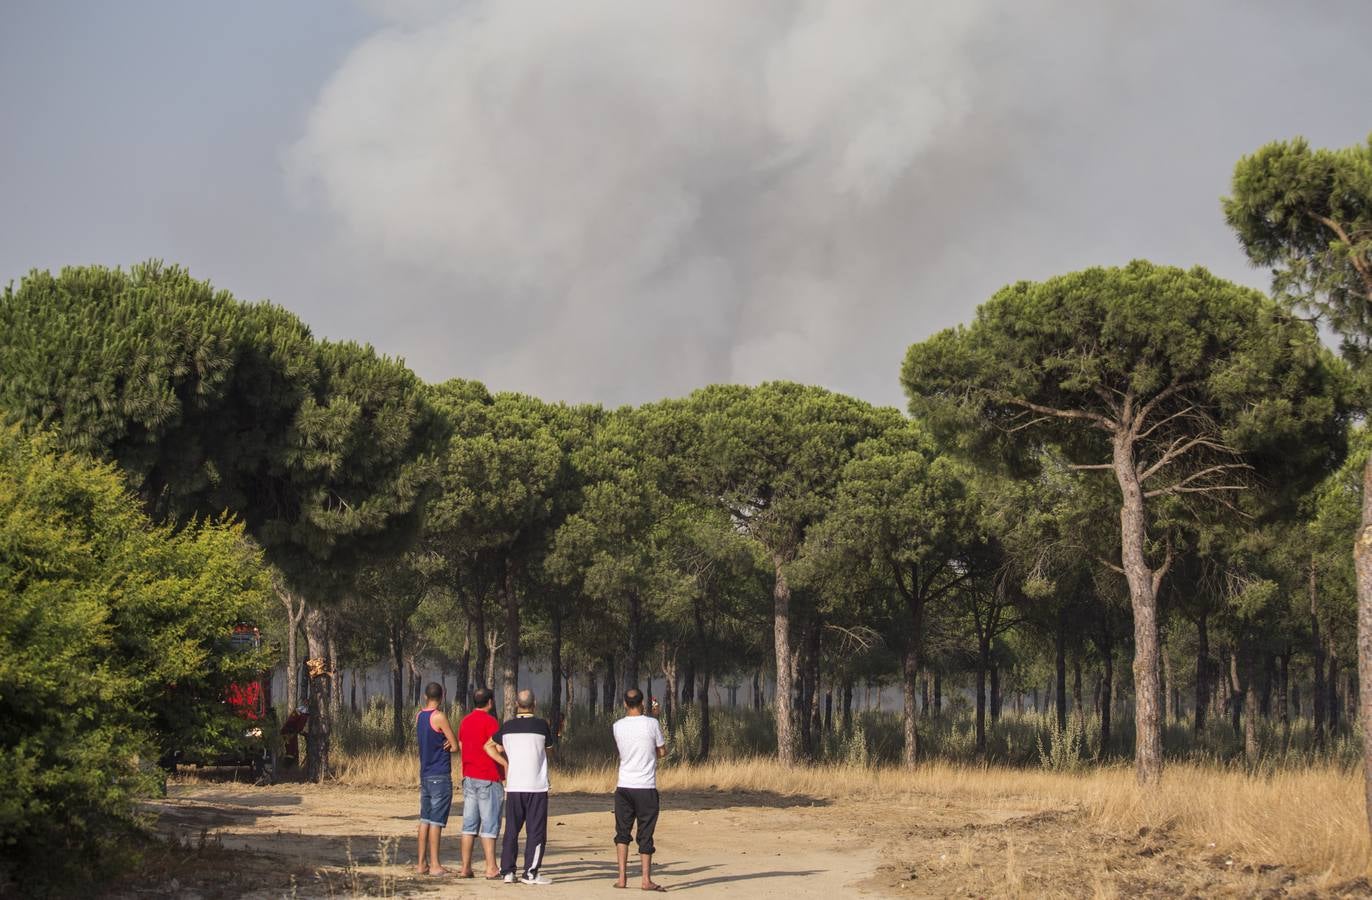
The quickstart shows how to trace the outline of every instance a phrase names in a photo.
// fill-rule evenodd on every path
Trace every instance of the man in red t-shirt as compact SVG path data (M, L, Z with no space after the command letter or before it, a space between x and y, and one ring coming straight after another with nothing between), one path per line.
M485 879L494 880L501 878L495 847L499 831L504 798L503 773L497 761L486 753L485 746L501 725L493 714L493 692L486 688L477 688L473 695L473 711L461 720L458 735L461 753L463 797L464 801L461 852L461 877L474 877L472 866L473 846L478 835L481 839L486 865Z

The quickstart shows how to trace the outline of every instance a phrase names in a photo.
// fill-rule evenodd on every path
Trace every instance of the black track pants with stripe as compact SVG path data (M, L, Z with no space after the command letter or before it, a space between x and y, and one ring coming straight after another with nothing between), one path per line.
M506 797L506 819L501 858L501 874L507 874L515 871L517 861L519 833L522 827L527 830L525 850L525 875L532 878L537 876L543 859L547 836L548 792L507 792Z

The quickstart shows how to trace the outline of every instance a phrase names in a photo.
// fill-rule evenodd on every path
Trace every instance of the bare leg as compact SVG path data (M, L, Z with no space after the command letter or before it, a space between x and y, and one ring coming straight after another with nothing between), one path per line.
M642 879L642 888L645 890L654 890L659 886L652 882L650 875L652 855L648 854L640 854ZM624 846L625 852L627 858L627 846Z
M428 875L445 875L449 872L439 864L439 850L442 828L437 826L430 826L429 833L430 840L429 861Z
M485 875L490 878L500 875L500 869L499 860L496 849L496 839L492 837L482 837L481 840L483 851L485 856L486 870Z
M418 826L418 843L416 873L421 875L427 873L426 859L429 825L421 821Z
M476 835L463 834L461 837L461 865L460 874L464 877L468 877L472 875L472 858ZM489 852L487 855L489 860Z
M622 888L627 886L627 872L628 844L616 843L616 847L618 867L618 875L617 886Z

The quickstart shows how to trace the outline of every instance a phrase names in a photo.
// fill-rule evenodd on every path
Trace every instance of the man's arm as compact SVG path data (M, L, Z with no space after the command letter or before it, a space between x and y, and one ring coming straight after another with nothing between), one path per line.
M440 730L445 736L445 749L449 752L458 752L460 745L458 739L453 732L451 726L444 713L441 710L435 709L431 716L431 721L437 723Z
M656 731L656 755L658 759L664 759L667 755L667 749L664 735L659 724Z
M492 759L503 769L508 770L508 761L503 752L503 747L497 743L495 739L491 738L486 743L484 749L488 756Z

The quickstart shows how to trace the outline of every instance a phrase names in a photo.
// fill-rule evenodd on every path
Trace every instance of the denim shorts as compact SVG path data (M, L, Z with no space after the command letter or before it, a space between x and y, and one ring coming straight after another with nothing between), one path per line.
M495 838L499 834L504 795L504 790L501 782L464 777L462 783L464 801L462 835L479 835L485 838Z
M425 776L420 779L420 822L439 827L446 827L451 807L453 789L451 776L442 775L440 776Z

